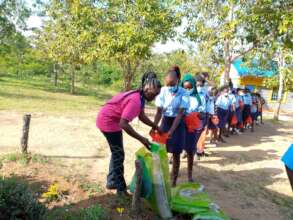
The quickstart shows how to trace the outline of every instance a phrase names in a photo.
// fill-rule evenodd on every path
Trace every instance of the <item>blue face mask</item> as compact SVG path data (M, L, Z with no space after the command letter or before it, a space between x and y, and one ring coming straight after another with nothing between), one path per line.
M178 86L169 86L168 89L170 93L176 93L178 89Z
M199 93L204 93L204 87L197 87L198 94Z
M194 91L193 87L192 89L187 90L187 94L190 95L192 95Z

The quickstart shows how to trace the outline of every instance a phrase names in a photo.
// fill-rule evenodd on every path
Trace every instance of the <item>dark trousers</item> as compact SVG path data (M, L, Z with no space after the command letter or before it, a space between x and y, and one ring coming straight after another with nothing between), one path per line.
M111 152L111 156L109 168L109 173L107 177L107 185L112 186L114 186L117 190L118 191L125 191L126 189L126 183L124 177L124 161L125 155L123 145L123 140L122 131L117 131L119 132L103 132L104 136L105 136L110 147Z

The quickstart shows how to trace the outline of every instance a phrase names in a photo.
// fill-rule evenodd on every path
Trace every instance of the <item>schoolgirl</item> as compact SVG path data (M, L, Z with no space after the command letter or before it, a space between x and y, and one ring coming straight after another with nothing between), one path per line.
M176 186L180 165L180 155L182 152L185 145L186 128L183 119L184 114L189 105L189 96L183 88L178 86L179 80L178 74L174 70L169 70L165 78L165 86L162 88L160 93L157 97L155 103L157 107L157 111L155 117L154 123L157 125L161 120L160 130L167 133L169 138L166 143L167 151L173 155L173 159L171 175L171 182L172 186Z

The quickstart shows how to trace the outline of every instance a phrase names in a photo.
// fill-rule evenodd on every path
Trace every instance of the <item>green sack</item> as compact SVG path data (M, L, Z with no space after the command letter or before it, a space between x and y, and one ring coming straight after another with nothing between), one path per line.
M162 218L166 218L170 217L171 213L170 209L171 195L171 189L168 162L168 158L165 146L156 144L151 144L151 152L144 147L140 148L136 153L137 160L143 161L143 165L142 190L142 194L149 204L153 210L159 214ZM136 183L136 178L134 174L130 187L130 191L134 192L135 187ZM151 187L149 186L151 182Z
M178 185L174 188L172 188L172 194L171 209L174 211L185 214L195 214L200 212L207 211L209 210L209 206L212 202L209 197L207 193L202 190L204 190L202 185L197 183L184 183Z
M193 220L231 220L221 211L217 212L211 211L207 212L205 212L197 214L191 219Z
M141 162L142 168L142 178L141 195L139 195L143 198L147 198L146 199L150 197L152 192L152 186L151 177L146 166L144 158L137 156L137 159ZM129 187L130 188L130 192L134 193L136 185L137 179L136 175L133 175L133 177Z

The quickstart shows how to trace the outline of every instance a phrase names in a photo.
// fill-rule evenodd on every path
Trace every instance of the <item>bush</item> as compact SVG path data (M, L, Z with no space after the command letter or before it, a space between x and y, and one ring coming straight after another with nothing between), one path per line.
M45 207L36 200L33 196L32 192L28 188L27 184L18 181L14 178L5 179L7 178L1 178L0 181L0 219L15 219L35 220L42 219L42 217L45 213Z

